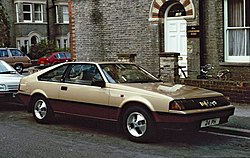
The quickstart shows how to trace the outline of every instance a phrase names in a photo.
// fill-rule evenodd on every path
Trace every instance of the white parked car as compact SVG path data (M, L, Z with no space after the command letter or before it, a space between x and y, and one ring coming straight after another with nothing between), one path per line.
M4 61L2 60L0 60L0 101L8 102L17 101L16 95L17 93L20 80L22 77L14 68Z

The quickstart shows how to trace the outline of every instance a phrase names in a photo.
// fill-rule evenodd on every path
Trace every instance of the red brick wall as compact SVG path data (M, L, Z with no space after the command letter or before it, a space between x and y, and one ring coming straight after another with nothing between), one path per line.
M211 80L189 79L182 79L184 80L179 80L178 83L189 85L196 86L200 87L217 91L223 93L227 98L228 96L231 102L246 103L250 103L250 82L245 82L229 81Z

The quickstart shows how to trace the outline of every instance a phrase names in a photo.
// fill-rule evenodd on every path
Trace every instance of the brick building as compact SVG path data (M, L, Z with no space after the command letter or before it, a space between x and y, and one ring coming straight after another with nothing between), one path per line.
M69 47L69 25L68 8L68 4L67 0L1 0L0 3L5 12L5 15L7 18L9 26L9 40L8 45L4 45L7 47L16 47L23 50L25 52L29 53L29 48L30 46L39 42L44 39L56 40L57 46L61 48Z
M160 66L164 60L160 60L159 53L164 55L180 53L179 60L179 64L187 67L186 73L188 73L189 79L181 80L179 82L215 89L226 82L226 88L216 89L229 94L235 100L239 97L244 98L240 101L245 101L250 99L249 83L250 79L250 10L250 1L246 0L216 0L212 1L204 0L145 0L141 1L127 0L69 0L69 4L71 39L71 51L75 53L77 60L98 61L133 61L141 65L157 76L160 72ZM222 81L211 85L211 80L197 80L196 78L199 73L200 67L206 64L212 64L214 68L210 74L215 74L222 69L229 69L232 73L232 77L231 81Z

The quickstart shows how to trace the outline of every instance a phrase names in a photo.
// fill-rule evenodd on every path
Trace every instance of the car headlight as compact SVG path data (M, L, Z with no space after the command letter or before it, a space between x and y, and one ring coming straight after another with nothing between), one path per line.
M230 104L230 103L224 96L220 96L218 97L214 97L202 98L190 99L186 99L174 100L170 102L169 106L169 110L188 110L201 109L212 108L222 106L226 106Z
M4 84L0 84L0 91L5 91L6 89L6 85Z
M178 101L173 101L171 102L170 103L169 110L185 110L184 104L182 102Z

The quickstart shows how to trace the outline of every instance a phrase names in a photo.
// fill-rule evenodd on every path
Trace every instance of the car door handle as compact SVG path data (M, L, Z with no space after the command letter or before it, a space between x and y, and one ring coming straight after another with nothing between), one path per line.
M63 86L62 85L61 90L67 91L67 87Z

